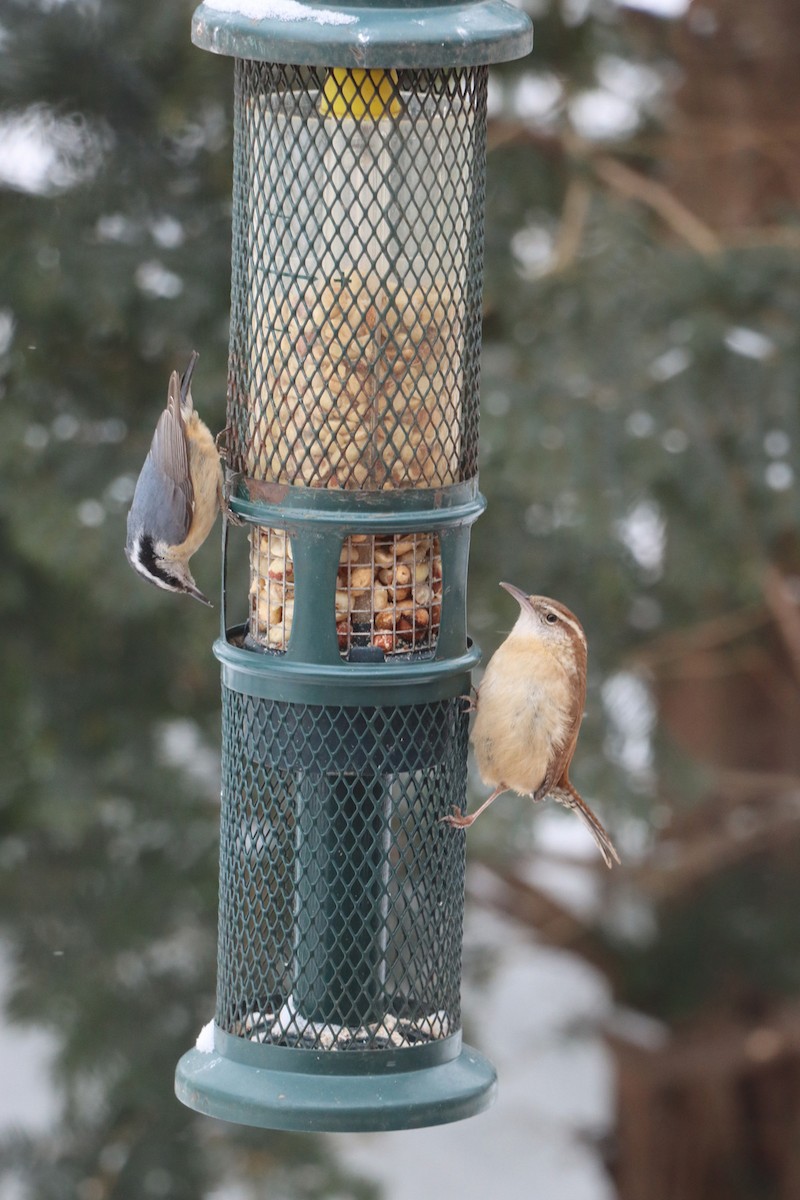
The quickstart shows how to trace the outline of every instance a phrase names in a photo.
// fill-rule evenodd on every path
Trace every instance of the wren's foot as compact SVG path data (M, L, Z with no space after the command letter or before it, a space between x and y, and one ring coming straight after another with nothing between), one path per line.
M500 795L508 789L505 784L501 782L492 793L480 806L474 813L462 815L459 809L454 806L452 814L440 819L440 823L446 823L455 828L466 828L472 825L477 819L494 801Z
M452 814L439 819L439 823L443 823L448 825L453 828L467 828L475 821L475 815L462 814L458 808L454 806Z

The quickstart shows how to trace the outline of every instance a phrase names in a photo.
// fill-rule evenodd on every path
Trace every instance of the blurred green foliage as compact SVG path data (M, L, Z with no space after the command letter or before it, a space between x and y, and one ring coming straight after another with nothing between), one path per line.
M0 912L15 975L8 1015L56 1033L63 1119L50 1136L10 1137L0 1146L0 1170L17 1176L24 1200L164 1195L195 1200L217 1179L270 1180L270 1196L370 1198L372 1186L341 1175L327 1142L227 1128L211 1139L172 1097L172 1068L213 1010L217 823L214 781L195 768L218 746L218 675L210 650L216 618L209 610L149 588L132 575L122 555L126 506L173 368L200 349L195 400L212 428L223 427L229 298L231 63L191 47L186 3L40 3L5 0L0 51L0 97L6 119L34 106L64 123L72 143L93 147L97 166L87 179L34 194L9 188L3 192L4 324L0 324L3 437L0 441L0 615L3 624L0 762ZM605 797L609 825L636 846L650 840L649 807L692 772L661 730L651 730L653 759L637 772L616 749L621 735L605 697L607 683L652 636L758 600L764 562L794 561L800 508L790 455L799 441L798 252L756 245L705 257L685 245L648 209L619 200L592 173L592 150L566 151L569 97L595 82L602 56L644 57L660 69L667 53L607 5L571 24L559 5L538 0L535 57L494 74L508 108L530 72L551 72L564 87L546 136L533 136L526 122L489 157L481 484L490 506L474 533L470 603L474 630L488 656L513 618L500 578L559 596L582 616L592 649L589 709L574 777L586 794ZM647 947L615 940L621 998L668 1017L696 1011L727 989L760 995L798 990L797 963L782 956L797 905L793 871L764 861L733 872L655 917ZM587 182L588 208L578 254L558 273L541 272L530 249L555 243L569 187L578 176ZM508 817L487 818L476 846L498 855L518 846L523 808L509 800ZM213 595L218 553L212 539L198 559L198 583Z

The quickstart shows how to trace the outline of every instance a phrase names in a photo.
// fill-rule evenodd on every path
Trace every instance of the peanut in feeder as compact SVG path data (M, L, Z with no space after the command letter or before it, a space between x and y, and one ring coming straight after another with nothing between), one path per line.
M223 629L214 650L223 667L223 758L217 1006L212 1034L179 1062L175 1087L182 1101L210 1115L267 1127L328 1130L405 1128L460 1119L482 1110L494 1096L494 1069L461 1041L460 966L464 891L464 839L441 827L438 818L466 801L467 720L462 701L478 652L466 638L465 595L470 526L484 508L476 485L487 63L523 54L531 44L529 19L500 0L404 9L355 4L341 11L310 3L278 15L270 4L221 2L198 8L192 32L197 44L236 58L232 298L228 410L228 466L237 483L229 504L250 534L247 621L228 627L228 583L223 589Z

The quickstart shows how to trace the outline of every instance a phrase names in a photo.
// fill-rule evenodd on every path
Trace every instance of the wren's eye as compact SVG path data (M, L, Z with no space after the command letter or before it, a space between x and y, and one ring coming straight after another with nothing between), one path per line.
M552 612L548 612L545 619L548 623L553 624L557 622L558 618L556 614Z

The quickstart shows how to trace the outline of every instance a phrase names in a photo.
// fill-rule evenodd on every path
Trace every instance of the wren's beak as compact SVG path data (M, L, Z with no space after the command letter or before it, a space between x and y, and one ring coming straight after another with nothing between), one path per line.
M500 586L516 599L522 608L531 609L530 597L519 588L512 584L505 582L500 582Z

